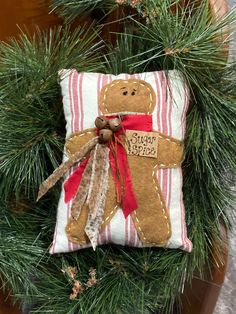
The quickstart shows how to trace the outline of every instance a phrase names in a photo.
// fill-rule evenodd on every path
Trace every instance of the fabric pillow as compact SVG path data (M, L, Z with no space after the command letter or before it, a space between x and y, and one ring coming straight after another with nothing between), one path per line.
M83 145L98 134L98 130L94 128L94 121L99 116L103 116L108 119L121 118L123 131L137 130L137 135L131 132L131 136L141 139L141 150L145 145L142 139L148 139L140 131L148 132L155 130L154 139L157 143L157 156L153 158L140 155L136 156L127 154L128 169L128 180L125 176L127 190L125 204L126 211L118 206L114 206L116 199L115 193L119 184L114 175L111 154L110 158L110 174L108 188L108 194L102 223L97 240L97 245L107 244L109 243L135 247L158 246L169 248L180 248L188 252L192 251L192 243L187 237L182 189L182 171L180 165L182 160L183 148L182 141L184 137L186 113L188 106L188 90L179 72L175 71L168 71L168 74L163 71L142 73L133 75L121 74L117 76L97 73L79 73L75 70L61 70L59 74L66 122L66 142L63 162L68 160L68 153L72 154L80 150ZM84 208L77 222L73 220L71 209L73 199L70 195L73 184L72 176L77 183L76 190L83 174L85 161L75 165L66 175L63 185L58 207L57 220L53 242L50 250L50 254L73 251L92 246L84 230L88 214ZM132 201L137 203L136 209L129 212L129 206ZM154 189L155 185L156 195Z

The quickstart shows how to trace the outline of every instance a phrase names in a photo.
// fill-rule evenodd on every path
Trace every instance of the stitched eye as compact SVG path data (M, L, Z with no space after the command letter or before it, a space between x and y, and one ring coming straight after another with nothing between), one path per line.
M122 95L127 95L128 93L128 91L126 91L122 93L124 94Z
M134 90L131 94L133 97L135 95L135 91Z

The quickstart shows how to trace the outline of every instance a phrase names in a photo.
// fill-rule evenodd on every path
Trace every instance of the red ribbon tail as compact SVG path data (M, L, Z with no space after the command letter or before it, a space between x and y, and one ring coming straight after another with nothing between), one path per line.
M139 207L138 206L136 198L133 192L132 186L131 189L130 189L126 187L127 191L126 189L128 195L124 197L122 205L122 208L125 219L126 218L135 210Z
M78 190L78 188L80 184L82 176L87 164L88 160L88 159L83 160L78 167L73 173L67 180L64 184L65 197L64 198L65 203L67 203L72 199L74 198Z
M121 184L118 179L115 158L112 153L111 150L109 155L111 168L114 181L117 188L117 193L118 193L117 197L118 199L122 198L122 203L120 204L122 208L125 218L127 218L138 206L136 198L134 192L132 184L131 173L128 164L127 157L125 149L122 145L118 144L117 143L116 148L117 156L119 171L123 179L123 188L124 190L122 194L121 188Z

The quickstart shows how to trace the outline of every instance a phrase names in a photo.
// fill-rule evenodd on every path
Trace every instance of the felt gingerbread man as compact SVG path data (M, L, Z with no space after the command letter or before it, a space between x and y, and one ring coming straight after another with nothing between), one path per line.
M180 167L183 157L183 143L176 139L152 130L155 133L157 149L157 158L152 158L136 155L127 155L127 161L131 176L132 185L137 201L137 208L132 211L131 215L140 239L144 246L164 246L167 242L171 235L171 225L169 215L169 210L163 197L157 178L157 171L161 168L175 168ZM130 79L126 80L115 80L111 83L104 86L101 91L99 101L99 109L103 117L115 116L119 117L125 121L126 117L151 116L156 106L156 95L151 85L145 81L137 79ZM88 209L85 202L78 219L72 215L67 225L66 230L69 241L83 245L90 242L84 230L88 217ZM118 209L116 193L116 184L110 170L109 176L108 191L107 189L103 218L100 233L116 213ZM66 151L69 156L73 156L87 143L97 136L97 129L93 128L72 134L66 143ZM121 141L125 138L120 137Z

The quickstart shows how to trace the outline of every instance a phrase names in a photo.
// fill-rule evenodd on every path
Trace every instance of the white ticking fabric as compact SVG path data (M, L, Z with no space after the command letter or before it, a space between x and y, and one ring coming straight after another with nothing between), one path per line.
M103 86L109 83L115 79L127 79L131 78L144 80L152 86L156 94L156 105L153 115L153 129L180 140L184 139L185 129L186 113L189 100L189 95L188 90L179 72L175 71L168 71L168 76L162 71L137 74L133 75L121 74L117 76L97 73L79 73L73 69L71 70L61 70L59 74L62 91L64 111L66 122L66 138L68 138L72 133L94 127L94 121L99 114L98 101L100 92ZM166 247L169 248L180 248L189 252L192 250L192 243L187 237L185 218L185 212L182 191L182 171L180 167L175 169L159 169L157 176L165 200L170 212L172 235ZM141 247L143 246L139 238L130 215L125 220L122 210L118 209L117 213L99 236L98 241L98 245L113 243L128 246ZM50 251L52 254L57 253L74 251L92 245L81 246L73 243L68 240L65 230L65 228L70 217L71 201L67 204L64 201L64 189L63 186L58 207L57 220L53 242ZM75 170L71 169L65 179ZM64 161L67 159L64 154Z

